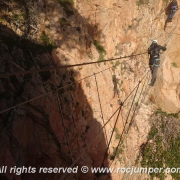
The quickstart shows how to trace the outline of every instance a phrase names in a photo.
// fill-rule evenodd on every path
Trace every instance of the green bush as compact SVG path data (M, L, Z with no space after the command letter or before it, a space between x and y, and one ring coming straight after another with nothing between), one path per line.
M44 45L44 47L51 50L56 47L54 43L55 42L52 42L48 36L45 31L43 31L40 37L40 42L41 40L42 45Z
M64 18L59 18L59 22L61 26L64 26L69 24L69 22Z
M137 6L146 5L150 4L149 3L149 0L139 0L136 2Z
M73 0L58 0L60 5L66 8L69 6L70 7L72 7L74 3L73 4Z
M175 119L178 116L175 114L169 114L165 112L164 112L160 109L158 109L155 114L156 116L159 115L157 120L156 120L149 133L147 142L141 145L140 152L141 157L141 161L138 155L137 161L139 161L140 160L142 166L144 167L161 168L166 169L167 167L170 168L176 168L180 167L180 160L179 162L180 156L180 137L179 133L172 130L173 132L173 136L172 134L168 134L169 126L166 126L165 120L166 121L168 121L172 123L172 121L176 122ZM154 177L160 178L158 179L163 180L165 179L165 174L163 171L160 173L154 173L150 174L152 180L153 180ZM180 174L178 173L171 173L171 177L172 176L174 180L179 180L180 178Z
M97 60L102 61L103 60L105 55L106 55L106 52L103 46L101 45L100 44L97 40L94 40L94 44L99 54L99 59Z
M74 14L73 10L72 10L74 2L73 4L73 0L59 0L59 4L63 7L65 12L67 15L68 16L70 16Z
M116 61L115 66L115 68L118 68L116 67L120 65L120 62L118 61Z
M156 109L158 110L155 112L156 115L161 114L164 118L164 116L171 117L178 118L178 113L171 113L169 114L165 112L160 109Z
M172 66L177 68L178 66L176 65L178 64L174 62L173 61Z

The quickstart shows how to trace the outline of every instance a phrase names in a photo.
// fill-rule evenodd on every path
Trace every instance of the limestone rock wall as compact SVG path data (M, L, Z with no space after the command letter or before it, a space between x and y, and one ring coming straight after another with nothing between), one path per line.
M168 4L163 0L158 1L154 0L106 0L88 1L78 0L64 4L59 0L39 0L30 2L33 11L26 11L28 20L24 20L25 25L22 29L22 5L11 4L7 10L1 9L1 16L5 14L10 19L2 21L1 54L1 72L26 70L88 62L146 52L153 39L158 39L159 45L167 44L167 51L161 55L161 65L158 72L157 82L152 89L147 85L151 77L148 73L144 90L139 103L134 104L133 109L137 107L136 115L128 134L124 138L122 155L114 160L113 166L132 166L137 158L139 146L145 141L150 127L150 115L157 106L167 112L173 113L179 111L180 103L179 67L180 69L179 52L179 12L176 13L172 23L166 23L167 16L165 12ZM21 76L16 79L1 80L1 94L6 95L1 98L2 110L17 103L37 96L50 91L55 91L48 96L6 113L2 115L2 136L1 151L2 163L6 163L10 166L15 165L19 166L35 164L38 168L43 161L44 166L69 166L80 154L84 153L76 165L101 166L105 151L113 129L116 118L115 115L89 148L88 145L94 138L98 132L119 106L119 102L126 98L148 70L148 54L138 56L110 62L59 70L43 74L35 74L30 77ZM114 149L117 145L124 126L128 111L131 105L135 91L124 105L113 136L108 157L113 156ZM121 174L101 175L99 179L132 179L133 177L125 176ZM78 176L82 179L92 179L97 176L93 174L84 175L79 172ZM76 83L58 91L58 96L56 89L72 83ZM50 177L36 175L34 179L47 179ZM36 12L36 20L31 19L31 12ZM32 177L22 175L18 179L27 179ZM22 38L27 39L27 44L23 47ZM9 180L17 176L5 175ZM71 152L68 147L66 134L68 136ZM109 167L111 161L106 159L105 163ZM78 80L91 75L92 76L82 81ZM126 122L130 123L132 112ZM67 179L75 179L75 176L68 176ZM14 45L8 38L14 39ZM137 102L140 91L134 101ZM50 178L59 179L59 175ZM97 84L100 96L98 98ZM140 89L144 86L142 81ZM137 176L136 179L145 178ZM3 155L5 150L7 154Z

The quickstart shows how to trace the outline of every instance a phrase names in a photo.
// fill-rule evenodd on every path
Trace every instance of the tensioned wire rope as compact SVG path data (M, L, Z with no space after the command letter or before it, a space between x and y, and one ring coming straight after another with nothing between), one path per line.
M64 119L62 107L60 96L59 97L58 91L56 91L57 99L59 107L60 115L61 115L62 123L64 131L66 141L70 155L71 159L71 164L73 161L73 154L71 148L69 139L67 129L66 130ZM78 180L78 176L76 173L76 180Z
M135 87L132 91L132 92L126 99L128 99L135 89ZM120 104L121 107L124 103L122 101L121 103L117 103ZM117 116L116 120L117 121L118 121L119 116L118 118ZM118 113L122 112L121 111L117 113L119 114L118 117L120 114ZM105 121L104 119L103 126L105 122ZM94 127L93 125L92 130ZM145 71L147 69L146 67ZM112 139L111 137L110 139ZM126 101L127 100L125 100L125 101ZM112 133L113 135L113 132ZM117 122L116 122L116 123L117 123Z
M50 91L39 96L35 97L31 99L18 104L11 107L3 110L1 112L0 110L0 114L1 114L15 108L28 103L29 102L31 102L38 99L50 94L51 94L57 91L65 88L77 83L82 81L86 79L94 76L95 73L95 75L108 70L116 66L117 65L114 65L105 69L92 74L81 79L76 81L77 82L73 82L66 85L62 87L55 89L57 90ZM130 60L125 60L127 61L122 61L121 63L129 61L132 61Z
M116 67L114 66L116 65L112 66L103 70L102 70L90 75L78 80L75 82L70 83L62 87L57 88L56 90L50 91L39 96L37 96L31 99L18 104L11 107L3 110L1 112L0 110L0 114L1 114L15 108L28 103L36 100L43 97L53 93L55 93L55 92L70 86L82 81L89 78L94 76L94 74L98 74L105 71L110 69L114 67Z
M46 69L32 70L21 72L12 73L2 74L1 73L0 78L10 77L12 76L23 75L30 74L38 72L51 71L63 68L67 68L79 66L86 65L94 64L99 63L111 61L116 60L127 58L134 57L145 54L147 54L149 52L147 51L146 52L122 57L110 59L101 61L97 61L85 63L79 64L69 65L57 67L47 68ZM39 96L35 97L31 99L18 104L4 110L0 111L0 115L1 114L15 108L33 101L50 94L56 92L54 91L59 90L72 85L77 83L90 77L94 76L94 74L98 74L102 72L112 68L116 66L116 65L113 66L108 68L93 74L76 81L76 82L71 83L64 86L65 87L57 88L56 90L45 93ZM123 62L132 61L130 60L125 60L127 61L123 61ZM155 50L151 50L150 52L154 51ZM161 48L157 48L156 50L159 49Z
M0 74L0 78L7 78L12 76L16 76L23 75L31 74L39 72L53 71L55 70L67 68L82 66L94 64L98 64L100 63L113 61L123 59L134 57L146 54L149 52L147 51L144 52L136 54L134 54L126 56L116 58L112 58L99 61L88 62L76 64L68 65L53 67L52 67L41 69L30 70L17 72L9 73ZM159 49L158 47L156 50ZM150 50L153 51L155 50Z
M128 113L124 127L124 128L121 134L120 138L120 140L122 136L127 123L128 123L128 119L130 115L132 109L136 96L139 89L139 87L141 83L141 82L140 80L136 88L135 95L134 96L129 110ZM101 167L104 167L104 162L106 158L108 149L109 149L111 140L112 140L112 137L116 127L118 118L119 118L120 111L122 108L121 108L118 113L118 115L114 125L113 130L111 134L111 138L108 145L106 152L105 152ZM116 147L115 153L116 155L117 149ZM123 105L124 103L120 106L123 107ZM118 144L119 146L119 143Z
M92 144L96 138L102 131L105 127L111 120L114 115L121 109L123 105L129 98L133 92L137 89L138 89L139 86L142 81L147 75L149 71L147 71L144 76L143 76L139 82L129 94L118 108L113 114L100 129L93 139L90 141L86 148L82 150L81 154L75 159L77 160L73 160L75 161L70 165L71 168L74 167L74 166L80 159L84 154L86 152L85 149L88 151L88 149ZM66 177L67 173L66 173L61 176L63 177L59 179L62 180Z
M119 139L118 145L116 146L113 156L110 166L111 166L114 161L118 150L120 145L121 145L125 138L125 136L123 139L123 134L124 136L128 134L129 130L133 123L134 117L135 119L135 115L137 108L137 107L136 105L133 111L133 113L130 120L129 124L126 131L126 127L127 123L128 125L128 120L130 113L131 110L133 106L135 99L135 98L137 94L138 93L136 93L132 102L130 109L127 114L128 114L126 119L125 126L124 124L123 130ZM142 88L140 92L139 96L136 102L139 103L140 99L144 89L146 82L146 78L142 86ZM147 78L148 80L148 77Z
M117 123L117 122L119 118L120 112L123 106L123 102L121 105L121 109L119 110L117 118L114 125L113 130L111 134L111 138L110 138L108 146L105 152L101 167L105 166L104 165L104 162L106 158L108 149L109 149L111 141L112 141L112 139ZM141 81L139 81L138 86L137 86L135 94L130 108L128 112L128 114L125 125L123 126L125 127L128 121L129 116L135 100L139 87L141 83ZM115 153L117 152L116 150Z
M0 75L0 78L6 77L10 77L16 75L21 75L30 74L34 72L32 71L36 72L51 71L55 70L56 69L66 68L78 66L88 65L91 64L100 63L99 61L97 62L93 62L78 64L74 65L70 65L58 67L44 69L38 70L34 70L36 71L32 70L23 72L22 73L18 72L14 74L13 73L9 73L4 75ZM118 58L105 60L101 61L101 63L104 62L116 60L120 59L125 58L136 56L144 54L145 54L148 52L129 56L127 56ZM137 91L139 87L139 83L137 89ZM0 113L2 113L1 111Z

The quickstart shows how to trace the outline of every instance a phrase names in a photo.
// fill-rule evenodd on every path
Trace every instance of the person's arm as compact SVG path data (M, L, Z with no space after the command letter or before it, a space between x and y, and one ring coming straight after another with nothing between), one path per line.
M162 46L162 50L165 51L168 49L164 46L163 48Z
M167 50L166 46L161 46L159 45L160 50L166 51Z
M160 51L161 50L166 51L166 46L162 46L158 45L157 49Z
M148 54L151 54L152 48L152 44L148 49Z

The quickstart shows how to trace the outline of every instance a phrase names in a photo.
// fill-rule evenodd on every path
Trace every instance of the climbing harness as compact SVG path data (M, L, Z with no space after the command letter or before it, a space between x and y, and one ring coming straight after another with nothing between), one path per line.
M152 65L159 67L160 61L160 59L154 59L154 64ZM159 64L158 65L158 63L159 63Z

